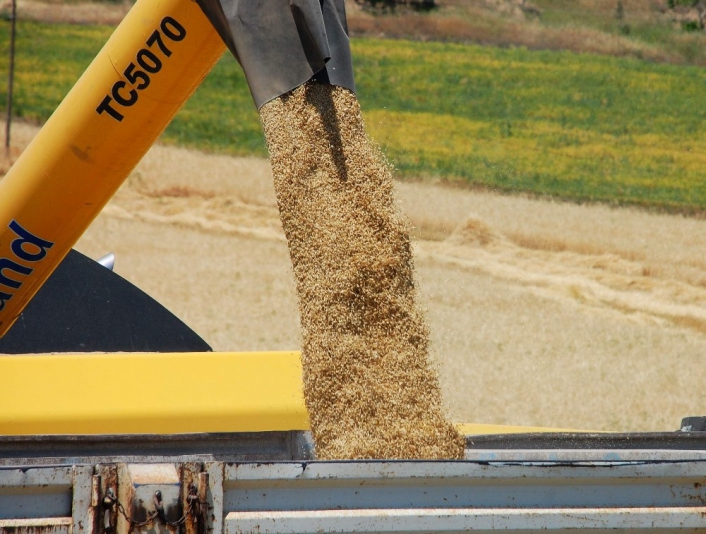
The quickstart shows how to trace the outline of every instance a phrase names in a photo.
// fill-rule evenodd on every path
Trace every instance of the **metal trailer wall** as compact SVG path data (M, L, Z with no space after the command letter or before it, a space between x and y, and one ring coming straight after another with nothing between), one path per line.
M554 532L647 531L670 532L706 532L706 450L693 440L680 449L614 448L602 438L605 448L581 449L467 449L465 461L313 461L306 432L280 432L211 437L209 446L197 437L159 437L121 438L112 446L107 436L102 442L51 437L50 445L20 457L22 440L14 440L14 449L0 438L0 532L11 534L55 532L94 533L184 532L189 533L292 532L532 532L546 529ZM639 434L623 440L642 447ZM64 455L76 443L77 458Z

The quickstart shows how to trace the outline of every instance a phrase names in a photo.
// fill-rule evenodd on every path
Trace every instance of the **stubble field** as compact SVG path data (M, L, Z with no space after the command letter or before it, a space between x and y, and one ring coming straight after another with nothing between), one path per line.
M697 386L706 378L706 256L706 221L602 206L584 206L415 183L398 182L398 200L415 227L415 249L419 288L430 318L433 351L439 366L445 401L454 421L551 426L606 430L676 430L681 417L704 412L706 397ZM294 279L278 217L268 161L263 159L210 155L179 148L155 146L79 242L76 248L95 258L113 250L117 256L116 271L159 300L206 339L217 350L287 350L300 348ZM34 128L20 124L16 138L19 145L33 136Z

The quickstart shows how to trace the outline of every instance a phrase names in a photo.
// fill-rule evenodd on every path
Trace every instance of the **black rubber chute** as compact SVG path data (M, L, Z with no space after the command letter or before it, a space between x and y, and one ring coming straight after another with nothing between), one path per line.
M294 89L311 79L355 90L344 0L196 0L232 53L242 66L253 98L258 109L267 102Z
M6 335L0 338L0 354L19 354L68 352L211 352L210 346L186 325L163 306L120 276L76 251L72 250L41 288Z

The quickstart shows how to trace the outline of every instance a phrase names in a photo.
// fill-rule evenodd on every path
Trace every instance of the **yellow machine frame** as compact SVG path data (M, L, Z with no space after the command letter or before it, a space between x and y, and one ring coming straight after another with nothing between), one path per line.
M197 4L191 0L138 0L103 48L33 141L0 183L0 337L6 333L26 305L84 232L223 53L225 46Z
M3 401L0 405L0 435L85 434L167 434L205 432L244 432L290 430L308 430L309 423L302 390L302 372L299 352L259 352L255 353L170 353L76 354L7 356L0 358L0 374L3 384ZM459 424L459 430L466 435L530 432L569 431L562 429L475 424Z

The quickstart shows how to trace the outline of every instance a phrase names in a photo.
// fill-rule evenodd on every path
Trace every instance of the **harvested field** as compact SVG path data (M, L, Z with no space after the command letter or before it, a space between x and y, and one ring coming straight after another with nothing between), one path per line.
M706 396L695 386L706 378L706 230L706 221L602 206L585 206L410 183L396 183L397 196L413 225L418 288L430 322L431 348L439 364L443 397L453 420L483 423L540 425L607 430L674 430L683 416L704 413ZM217 350L283 350L301 347L294 279L279 219L268 161L212 155L156 145L76 246L94 258L112 250L117 256L116 271L158 299L202 335ZM29 126L18 124L12 139L25 143L34 133Z

